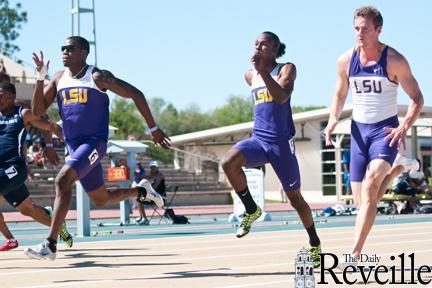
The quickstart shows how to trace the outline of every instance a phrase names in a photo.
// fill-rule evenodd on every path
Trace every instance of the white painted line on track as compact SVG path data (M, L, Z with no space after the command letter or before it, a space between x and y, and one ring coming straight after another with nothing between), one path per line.
M218 286L214 288L234 288L253 287L266 287L266 285L270 285L277 284L293 282L293 279L290 279L286 280L277 281L265 282L256 282L247 284L243 284L226 286Z
M281 250L279 249L275 251L258 252L254 253L249 252L245 253L222 255L216 255L200 257L180 258L181 259L176 258L168 260L158 261L149 261L133 262L134 265L141 264L165 264L170 263L173 261L179 262L194 261L198 261L216 259L226 258L241 257L250 257L262 255L271 255L285 253L297 253L299 249ZM83 269L79 267L73 268L75 267L59 268L56 267L52 269L48 268L35 270L31 270L12 272L0 273L0 277L8 276L13 275L17 275L37 273L50 273L58 271L70 271L79 269ZM425 242L430 243L430 239L417 240L413 240L394 242L391 244L399 244L420 243ZM327 251L332 251L339 250L342 248L349 249L353 246L349 245L343 246L337 245L339 246L327 247L326 248ZM381 243L372 243L367 246L388 246L388 243L385 242ZM97 269L101 268L97 266L95 267L86 267L86 269ZM264 244L268 246L270 244L266 243Z
M74 281L66 282L49 284L32 286L24 286L19 288L44 288L61 287L68 286L85 285L98 284L108 282L113 282L120 281L117 279L106 279L102 280ZM285 283L292 282L294 279L289 279L285 280L266 282L256 282L247 284L243 284L224 286L218 286L213 288L230 288L253 287L263 285L269 285L281 283ZM169 272L169 274L158 274L143 276L132 276L121 279L124 280L140 280L158 278L163 278L165 279L177 277L179 276L173 272ZM283 266L294 265L294 261L290 262L279 263L259 265L249 266L236 266L230 269L230 271L250 269L253 268L261 268L275 266ZM194 271L196 273L208 273L212 271L216 273L220 273L219 269L210 270ZM432 250L414 250L409 253L417 253L432 252ZM384 253L379 256L388 255L392 255L395 253Z
M237 244L224 246L218 245L220 246L209 245L205 247L200 247L165 250L143 250L143 256L148 256L169 253L175 253L191 251L198 251L220 249L231 249L249 247L266 246L270 244L266 242L248 244L240 242L238 239L232 238L234 239L222 239L211 241L206 241L205 244L226 242L233 243L239 243ZM378 232L383 232L394 231L398 232L396 237L408 236L410 237L415 236L432 234L432 229L427 225L427 229L423 229L423 232L410 233L399 233L401 229L397 227L377 230L373 231L368 240L373 239L388 238L390 235L374 235ZM299 235L283 235L279 233L278 234L264 237L256 237L247 239L248 243L255 240L279 240L287 238L294 238L298 239ZM37 260L31 259L21 259L19 260L1 260L0 264L13 264L30 262L28 263L33 263ZM124 252L117 254L106 253L111 249L113 250L118 249L118 246L114 246L110 247L103 247L104 255L115 256L123 256ZM323 240L327 243L333 241L352 240L354 237L337 237ZM346 235L347 231L338 231L331 233L326 233L325 236L338 235ZM193 244L203 244L203 240L194 242L185 241L185 244L193 247ZM271 245L284 245L288 243L284 241L282 242L272 242ZM403 230L404 232L408 232L408 230L418 230L420 227L411 227ZM76 252L74 251L68 252L68 250L64 250L61 254L68 254ZM175 245L178 246L184 243L176 241ZM148 243L143 245L144 249L150 246ZM68 260L74 258L61 258L61 260ZM255 233L254 236L263 233ZM134 247L140 247L140 245L134 245ZM91 258L92 254L89 254L89 258ZM321 238L324 236L320 233ZM301 231L303 235L305 231ZM276 231L280 232L284 231Z

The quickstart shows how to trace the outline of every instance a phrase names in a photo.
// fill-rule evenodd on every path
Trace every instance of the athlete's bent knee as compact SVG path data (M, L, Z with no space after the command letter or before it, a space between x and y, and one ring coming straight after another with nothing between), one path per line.
M378 206L377 205L378 203L378 199L374 198L371 198L369 197L365 199L362 199L361 206L368 207Z
M68 175L66 173L62 173L60 172L55 179L55 186L58 188L57 191L62 191L68 188L71 188L74 181L73 179L69 179Z
M297 191L292 191L287 193L287 195L291 205L297 210L302 208L306 203L304 199L300 193L299 190L295 190Z
M92 202L98 207L102 207L106 205L108 201L108 199L104 198L95 198L97 199L92 199Z
M19 207L20 214L21 213L23 215L28 216L32 216L33 212L33 205L29 206L30 205L25 205L27 206Z
M224 171L226 172L230 172L237 169L241 169L242 164L241 161L241 155L239 151L229 151L224 157L221 164Z
M102 190L99 188L95 190L88 193L88 195L92 202L98 207L102 207L107 205L109 201L109 195L105 189Z

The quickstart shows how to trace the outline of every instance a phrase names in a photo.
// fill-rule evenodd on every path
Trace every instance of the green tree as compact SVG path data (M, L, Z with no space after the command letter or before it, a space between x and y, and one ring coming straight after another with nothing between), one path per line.
M9 7L9 0L0 0L0 53L7 56L11 56L14 52L19 51L19 47L12 43L17 39L19 35L18 30L22 28L21 24L27 22L27 13L21 10L21 4L17 3L15 7Z
M156 121L161 128L169 135L176 135L176 131L178 130L178 126L177 128L178 122L179 114L177 110L172 103L169 103L161 112L158 116L155 116Z
M292 112L293 114L296 113L309 111L314 110L325 108L327 106L292 106Z
M198 105L192 104L182 110L178 110L172 103L168 103L162 98L153 98L148 101L153 115L159 126L170 136L188 133L208 129L252 121L254 116L253 111L253 105L250 97L240 96L230 96L227 101L223 106L207 112L202 112ZM293 113L308 111L323 108L322 106L292 106Z
M192 103L184 109L179 111L172 103L167 103L161 98L153 98L149 100L149 105L158 125L169 135L177 135L187 133L228 125L251 121L253 120L253 110L251 101L247 97L239 96L230 96L225 105L212 111L206 112L202 112L198 105Z
M226 104L219 108L217 108L213 111L212 116L213 122L216 127L224 126L253 121L253 107L251 99L247 97L241 96L230 96Z
M198 131L212 128L217 126L212 123L211 119L211 115L207 113L202 113L198 105L196 104L191 104L183 110L178 113L177 121L177 125L174 127L172 135L176 135Z
M178 119L178 112L172 103L167 103L163 98L155 97L148 100L149 105L153 116L158 126L162 128L168 135L174 135L175 131L177 131Z
M174 151L172 150L166 150L162 148L151 143L144 143L148 145L148 149L146 153L150 158L159 160L166 164L170 165L171 164L172 165L174 158Z
M127 139L129 135L133 135L137 139L143 139L145 135L145 121L139 113L133 101L120 98L115 98L112 104L112 108L110 114L110 124L118 128L114 138L117 139Z
M161 128L169 135L175 135L193 132L214 127L215 125L210 121L211 117L208 113L202 113L198 105L192 103L183 110L179 111L172 103L167 103L161 98L153 98L149 100L149 105L156 121Z
M153 116L156 118L161 114L163 110L167 105L166 101L163 98L159 97L154 97L150 99L149 98L148 103L150 108Z
M51 120L56 122L60 120L58 105L55 104L51 104L46 112L47 116L48 115Z

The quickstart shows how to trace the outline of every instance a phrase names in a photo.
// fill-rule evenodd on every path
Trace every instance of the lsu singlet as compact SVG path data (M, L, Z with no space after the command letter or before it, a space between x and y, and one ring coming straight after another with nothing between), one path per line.
M264 82L255 69L253 72L251 84L251 90L254 108L254 125L253 132L256 137L272 141L294 137L295 132L295 127L292 118L292 113L289 98L284 104L279 104L275 102L272 96L269 92ZM270 74L276 81L280 71L284 64L277 64Z
M353 118L356 122L367 124L376 123L391 117L397 115L397 94L398 84L390 80L387 73L387 60L388 46L383 45L381 49L381 57L375 64L367 65L362 65L360 61L360 49L354 47L349 70L349 78L350 88L353 99Z
M63 132L66 143L73 146L80 143L86 139L91 138L102 139L107 140L108 136L109 118L109 100L108 95L97 87L92 76L94 66L89 66L84 76L78 79L72 78L68 70L64 72L57 85L57 98L60 116L63 122Z
M349 76L350 86L353 98L353 120L351 123L351 132L350 155L351 159L350 166L350 178L352 182L359 182L363 181L368 165L371 161L379 159L388 162L391 166L397 154L397 145L389 146L390 141L384 138L389 134L383 128L394 128L398 126L397 109L397 92L398 84L388 79L387 68L387 59L388 47L383 45L381 49L381 57L376 63L369 65L362 65L360 62L360 49L354 49L350 65Z
M257 72L253 71L251 86L254 108L254 127L252 137L242 140L233 146L244 155L246 162L246 167L254 167L261 166L266 163L270 163L279 179L285 192L294 191L300 188L301 182L298 163L295 154L295 146L293 138L295 131L295 127L292 118L292 114L289 100L282 104L276 103L267 88L264 82ZM277 64L271 73L271 77L276 81L283 64Z
M25 163L25 157L23 151L24 147L24 143L26 135L26 131L22 115L23 107L17 106L13 112L9 115L0 115L0 135L3 137L0 137L0 164L7 164L12 163L21 162Z

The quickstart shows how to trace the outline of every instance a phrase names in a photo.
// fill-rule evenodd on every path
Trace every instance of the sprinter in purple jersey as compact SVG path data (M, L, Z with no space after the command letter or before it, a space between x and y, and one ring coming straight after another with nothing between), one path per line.
M295 131L290 103L296 77L296 67L293 63L280 64L275 61L285 53L285 45L281 43L277 35L271 32L263 32L257 38L255 44L255 52L251 60L254 69L247 71L245 75L246 81L251 87L254 109L254 125L252 137L241 141L228 151L223 160L223 168L232 186L245 207L245 214L236 235L239 239L249 233L252 223L258 219L262 213L250 194L245 174L241 167L254 167L261 166L266 163L270 163L275 171L292 205L297 211L309 235L309 239L314 266L318 267L320 263L320 241L316 232L310 208L302 196L300 190L300 177L298 164L295 153L295 147L293 138Z
M53 101L57 98L60 116L63 122L63 134L70 154L55 180L56 197L54 205L53 218L48 238L35 248L28 248L24 251L30 258L54 260L56 256L56 239L69 208L72 195L72 186L75 181L79 180L91 200L98 206L110 205L135 196L141 201L153 201L160 208L163 204L163 198L155 192L148 180L143 180L134 188L125 188L107 189L104 184L102 167L100 163L106 152L107 145L109 118L109 99L106 93L107 89L122 97L132 99L149 126L154 142L167 149L170 147L170 140L156 124L142 92L128 83L115 77L111 72L87 65L86 61L90 48L87 40L78 36L72 36L67 39L61 48L64 66L68 69L56 73L45 89L43 81L47 73L49 61L45 65L42 52L40 56L33 54L38 73L38 79L32 99L32 110L35 115L42 115Z
M400 146L405 146L405 138L406 134L418 116L423 106L423 97L416 80L412 74L407 60L396 50L382 43L378 39L382 29L383 19L379 11L371 6L365 6L357 9L354 14L354 27L356 35L357 45L354 49L350 49L339 58L337 64L338 77L336 84L336 89L327 126L325 130L327 147L332 145L331 135L335 128L342 111L349 89L353 98L353 118L351 126L351 149L350 178L354 198L358 211L355 227L355 236L353 248L350 252L352 261L347 261L339 267L343 270L347 265L356 266L367 237L374 223L378 202L382 196L387 184L395 172L391 168ZM411 99L406 116L399 125L397 115L397 91L399 83Z

